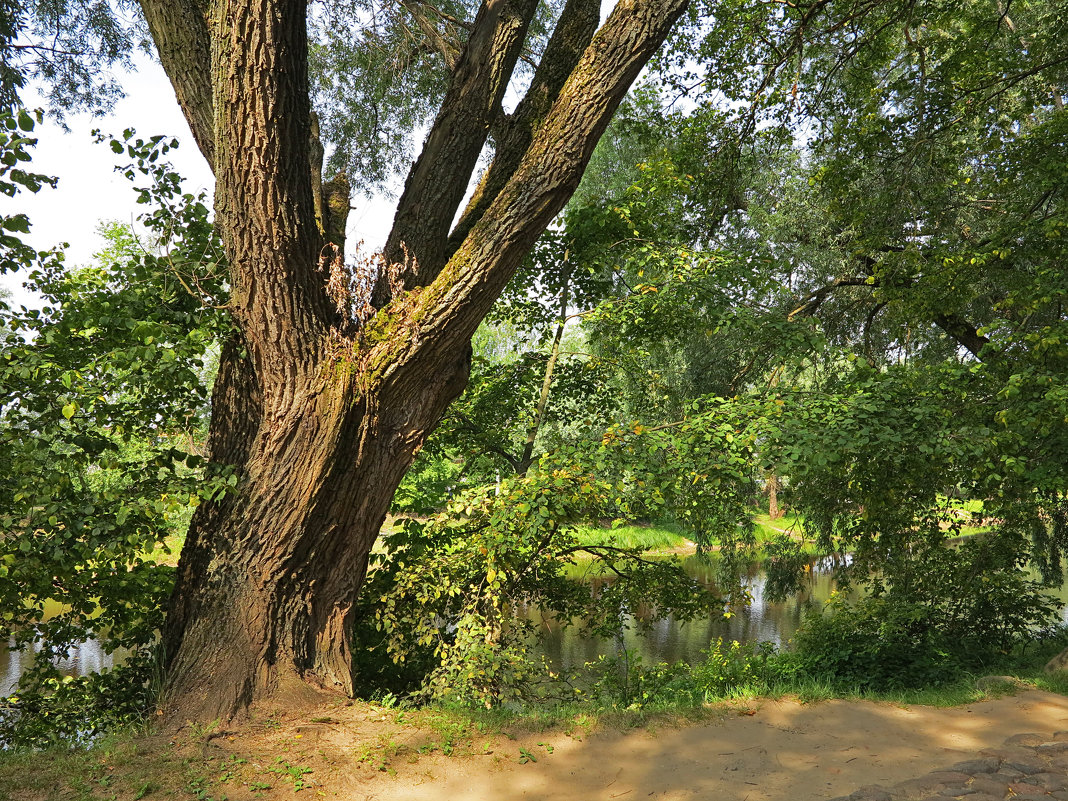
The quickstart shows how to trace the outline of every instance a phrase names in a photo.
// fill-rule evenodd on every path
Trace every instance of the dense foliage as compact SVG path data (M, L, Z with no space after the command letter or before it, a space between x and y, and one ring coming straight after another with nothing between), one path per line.
M26 286L44 298L42 308L2 309L4 333L0 349L0 382L5 388L0 431L0 490L6 502L0 513L1 637L17 648L37 651L32 671L22 677L21 708L46 711L52 722L40 730L20 721L15 736L31 741L70 730L54 720L65 715L75 720L82 694L99 699L109 694L120 718L145 704L156 636L171 586L170 548L179 546L193 504L227 488L225 471L205 475L202 449L206 395L213 351L222 321L215 309L225 293L217 278L218 246L202 199L183 193L179 178L163 160L174 143L159 137L144 141L128 131L110 146L131 158L125 171L146 207L140 238L120 224L103 227L106 246L89 266L67 269L60 251L36 253L12 236L4 242L6 267L27 270ZM105 693L85 680L62 682L53 661L87 639L97 639L108 654L120 649L127 655L129 674L118 680L102 679L111 689L126 688L122 694ZM30 142L14 139L12 148L23 148Z
M987 4L736 4L697 7L661 70L621 111L559 230L547 235L499 308L497 333L532 351L518 359L490 359L426 450L423 469L448 464L430 507L465 485L492 481L517 467L516 450L530 432L542 453L589 447L614 427L636 431L667 426L684 433L662 464L690 469L712 422L693 411L716 406L716 423L749 437L743 495L774 480L825 552L850 551L854 559L840 580L866 588L866 601L840 601L825 617L813 617L797 643L802 673L820 662L837 665L840 681L862 687L939 681L1014 648L1051 620L1052 605L1021 569L1030 564L1048 584L1060 582L1065 532L1065 430L1063 228L1066 181L1063 153L1064 24L1044 7L1028 3L1000 11ZM701 545L732 546L749 517L733 488L690 502L684 493L665 492L662 503L641 507L656 488L630 486L628 514L678 521ZM797 542L772 543L773 566L799 568ZM981 544L955 545L963 529L987 529ZM534 369L557 354L572 370ZM544 414L537 415L538 384L551 388ZM784 573L773 578L783 592L796 584ZM565 332L563 348L552 345L554 327ZM687 111L670 101L686 94Z

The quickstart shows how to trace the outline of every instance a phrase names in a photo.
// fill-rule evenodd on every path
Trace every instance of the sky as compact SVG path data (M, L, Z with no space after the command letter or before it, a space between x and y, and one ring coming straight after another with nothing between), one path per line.
M96 232L100 223L113 220L132 223L145 206L138 205L129 181L114 170L124 159L113 153L106 143L94 144L91 132L96 127L105 134L119 136L125 128L134 128L142 139L159 134L179 139L180 147L167 155L186 182L186 191L207 191L209 199L215 182L194 141L161 66L143 55L137 61L137 71L125 75L121 80L127 96L116 104L108 116L95 118L83 113L66 117L67 131L48 117L34 132L39 144L32 150L31 170L60 178L56 190L45 186L36 194L22 192L12 199L0 195L0 214L28 213L32 228L27 241L39 250L68 242L67 265L75 266L87 263L104 244ZM382 245L392 220L393 202L386 198L360 199L350 216L348 233L351 241L363 240L369 248ZM15 304L39 306L41 301L21 289L21 276L11 273L0 276L0 287L10 291ZM28 92L23 98L31 109L36 99Z

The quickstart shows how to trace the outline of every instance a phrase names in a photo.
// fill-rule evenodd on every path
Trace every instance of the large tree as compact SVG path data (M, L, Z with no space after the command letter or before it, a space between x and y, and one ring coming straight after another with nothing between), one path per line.
M409 174L379 269L346 267L342 246L347 196L343 179L323 185L308 89L307 0L141 0L153 39L199 147L216 174L215 212L230 265L232 334L224 345L212 400L210 457L237 470L240 480L233 494L198 507L183 552L164 634L168 710L195 717L230 716L265 696L302 704L326 691L352 693L349 635L353 603L364 577L367 559L397 486L424 439L468 380L471 336L529 248L570 197L604 128L628 88L684 9L685 0L622 0L598 31L599 3L567 0L522 100L510 116L500 108L537 5L533 0L486 0L479 9L453 65L443 103ZM495 156L456 225L452 226L490 131Z

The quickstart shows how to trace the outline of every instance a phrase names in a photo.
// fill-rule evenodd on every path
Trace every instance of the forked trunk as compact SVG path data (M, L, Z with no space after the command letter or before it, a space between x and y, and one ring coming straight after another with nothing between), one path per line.
M477 16L451 79L447 102L428 136L427 150L412 170L389 241L405 263L383 264L370 305L360 298L341 256L343 228L324 219L335 205L344 213L345 178L336 179L328 205L318 196L307 75L306 0L181 0L182 15L171 0L141 0L159 51L202 150L216 172L216 216L230 264L234 334L224 348L212 402L211 459L234 470L236 491L197 510L183 552L163 638L168 670L162 707L177 719L231 717L261 698L298 703L323 691L351 693L349 620L370 551L394 493L420 445L467 381L471 336L534 242L573 193L597 141L630 85L685 7L685 0L622 0L590 41L596 7L585 0L569 1L541 70L508 151L464 218L463 234L449 242L449 229L519 53L534 3L529 0L487 0Z

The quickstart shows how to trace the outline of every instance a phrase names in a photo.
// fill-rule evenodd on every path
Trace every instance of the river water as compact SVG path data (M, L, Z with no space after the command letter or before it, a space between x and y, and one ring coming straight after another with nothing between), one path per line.
M751 599L747 608L736 610L729 619L719 612L687 622L668 617L653 621L649 630L642 633L632 624L623 633L623 643L629 652L641 656L643 664L680 661L692 662L701 659L701 651L717 638L745 643L771 642L779 647L785 646L799 626L805 609L810 606L822 606L834 589L834 562L830 558L813 561L806 572L801 592L783 601L770 601L765 594L766 577L759 565L753 564L741 580ZM578 626L564 626L537 610L529 610L524 617L537 623L543 634L542 650L553 667L562 670L574 670L604 654L617 654L618 641L580 636ZM702 558L692 557L684 561L685 570L692 576L713 589L712 569Z
M105 654L99 643L93 639L72 649L67 659L60 660L57 664L63 675L82 676L112 667L115 654ZM6 697L12 694L17 686L19 677L32 663L35 652L30 650L20 651L10 651L0 648L0 698Z
M780 647L785 646L799 626L806 607L823 605L834 589L833 560L826 558L814 561L806 572L802 589L798 594L783 601L772 602L765 595L766 577L758 565L752 565L741 581L751 597L750 605L727 618L721 613L688 622L680 622L670 617L654 621L649 632L639 633L632 625L624 632L623 641L629 652L641 656L643 664L699 660L701 651L717 638L748 643L770 642ZM544 636L541 649L554 667L561 670L573 670L603 654L614 655L619 650L617 641L579 636L578 626L562 626L536 609L528 609L524 616L538 624ZM105 654L97 642L89 641L74 649L58 666L64 674L79 676L111 667L114 655ZM0 698L10 695L16 686L18 678L34 657L31 652L10 652L0 648ZM712 586L711 569L701 558L692 557L683 562L687 572L704 583ZM1055 594L1063 601L1068 601L1067 585ZM1062 613L1067 622L1068 614Z

